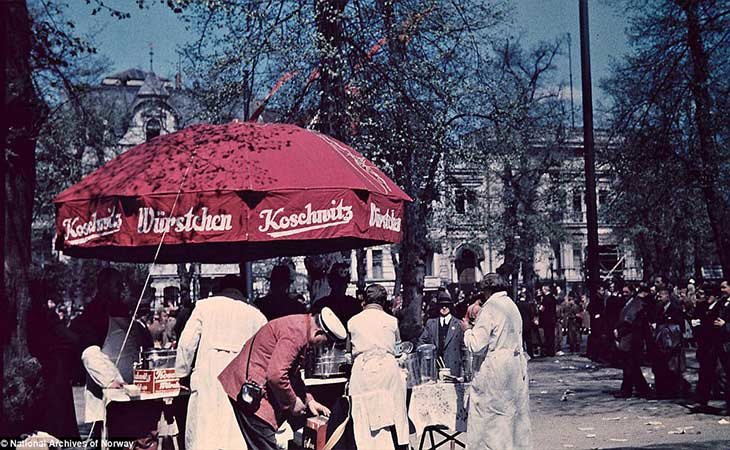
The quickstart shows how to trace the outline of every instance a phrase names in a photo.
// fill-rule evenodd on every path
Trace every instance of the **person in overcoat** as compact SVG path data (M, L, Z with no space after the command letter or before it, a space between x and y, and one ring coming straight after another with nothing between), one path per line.
M228 274L221 282L221 290L217 295L198 301L179 339L176 358L176 372L178 376L185 377L190 375L190 386L191 392L187 410L187 416L185 432L185 445L187 449L233 450L246 449L246 444L238 430L237 423L226 394L217 379L219 374L241 350L242 345L266 323L264 315L254 307L246 303L244 296L241 291L242 285L240 277Z
M648 303L650 292L649 287L641 286L636 295L630 299L622 309L619 315L618 323L614 332L622 364L623 376L620 391L613 395L618 398L626 398L631 397L635 390L637 396L646 397L650 396L650 388L641 370L641 363L644 352L644 346L645 340L648 335Z
M483 357L482 363L476 368L474 378L471 383L469 402L469 431L466 438L466 450L523 450L532 449L531 428L529 414L529 404L527 358L522 348L522 321L517 307L507 294L508 285L501 276L495 273L488 273L482 281L481 288L486 299L473 328L465 330L464 337L468 350Z

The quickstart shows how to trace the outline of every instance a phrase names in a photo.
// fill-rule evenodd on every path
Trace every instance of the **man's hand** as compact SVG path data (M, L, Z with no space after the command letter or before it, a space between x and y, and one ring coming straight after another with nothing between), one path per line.
M297 397L296 400L294 407L292 409L292 415L296 417L297 416L302 416L306 414L307 408L305 404L301 399Z
M722 327L724 326L726 322L722 318L718 318L712 323L717 327Z
M462 319L460 323L463 332L471 328L471 325L469 320L468 317L464 317L464 319Z
M331 412L328 408L313 399L308 402L307 406L310 412L315 416L323 415L329 417Z
M115 380L106 387L106 388L111 389L119 389L123 387L123 383L119 382L120 381Z

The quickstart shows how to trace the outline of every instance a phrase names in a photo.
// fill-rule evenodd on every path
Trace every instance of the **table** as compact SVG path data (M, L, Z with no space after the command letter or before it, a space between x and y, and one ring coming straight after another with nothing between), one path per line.
M414 386L411 390L408 408L408 416L415 429L415 434L411 438L411 446L418 449L425 448L437 448L449 442L452 448L456 445L466 447L463 443L457 439L460 434L467 431L468 400L470 384L466 383L455 383L438 382ZM423 448L427 434L430 439L430 446ZM444 439L440 442L434 442L434 433Z
M109 410L116 406L127 405L123 408L124 422L129 423L128 430L134 426L135 419L141 418L140 421L145 424L155 418L159 422L163 406L159 403L171 404L172 400L177 397L189 395L189 391L183 388L174 391L157 393L143 393L138 396L131 397L122 389L103 389L104 414L101 440L101 449L109 449ZM154 402L154 406L149 409L149 403L144 404L141 402ZM136 403L137 408L132 408L129 404ZM137 413L134 415L129 413ZM164 436L160 433L160 437Z

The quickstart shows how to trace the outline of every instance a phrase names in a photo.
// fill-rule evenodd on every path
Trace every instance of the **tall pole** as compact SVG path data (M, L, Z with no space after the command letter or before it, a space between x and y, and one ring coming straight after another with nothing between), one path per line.
M572 38L570 33L567 33L568 42L569 60L569 71L570 93L571 117L571 126L574 131L575 128L574 105L573 83L572 60Z
M596 194L594 139L593 134L593 115L590 58L589 26L588 21L588 0L579 0L580 32L583 119L584 141L584 154L586 187L585 198L587 209L587 230L588 252L587 258L588 272L587 281L590 301L594 301L598 295L599 272L598 263L598 228Z

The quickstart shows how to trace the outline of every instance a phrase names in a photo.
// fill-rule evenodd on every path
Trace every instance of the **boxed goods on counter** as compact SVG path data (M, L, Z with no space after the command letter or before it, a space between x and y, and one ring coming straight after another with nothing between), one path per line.
M180 389L179 377L175 373L175 357L176 351L171 349L149 349L147 350L140 350L140 355L139 362L135 364L134 373L134 384L139 386L141 393L151 393L172 392Z

